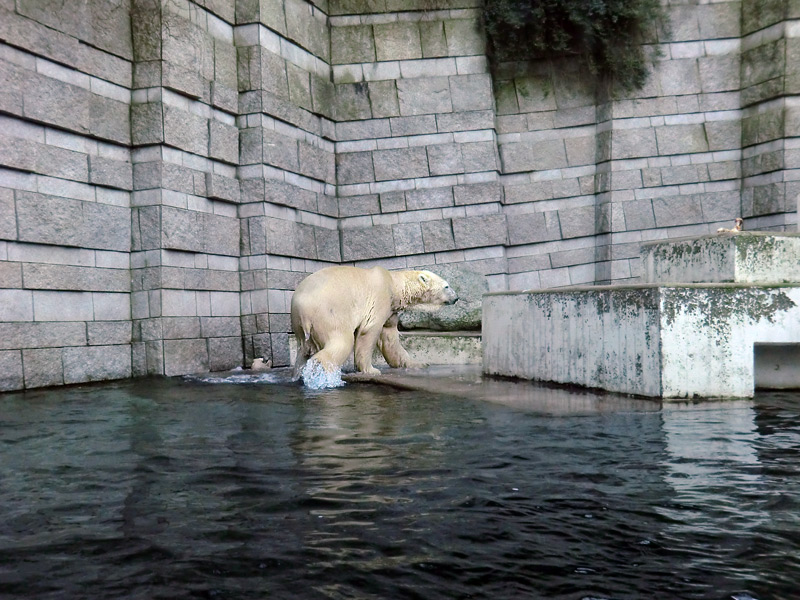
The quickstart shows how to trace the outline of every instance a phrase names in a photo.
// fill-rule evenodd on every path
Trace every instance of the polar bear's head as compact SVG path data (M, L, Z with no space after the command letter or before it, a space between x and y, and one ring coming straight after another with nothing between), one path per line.
M422 304L439 305L445 304L450 305L454 304L458 299L458 295L450 286L447 281L430 271L424 270L416 272L416 276L420 285L421 294L418 302Z

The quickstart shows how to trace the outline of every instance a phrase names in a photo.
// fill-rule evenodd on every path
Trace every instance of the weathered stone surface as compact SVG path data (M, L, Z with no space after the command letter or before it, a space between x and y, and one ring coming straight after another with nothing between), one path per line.
M340 185L357 183L370 182L375 180L375 175L373 169L372 152L354 152L350 153L336 153L336 167L337 181Z
M85 323L69 322L62 323L50 322L44 323L22 322L0 322L0 349L37 348L51 348L63 346L81 346L87 343Z
M116 345L112 346L72 347L63 349L64 377L64 383L66 384L127 378L131 376L131 354L129 345Z
M395 255L395 251L391 225L376 225L365 229L346 229L341 231L342 243L342 257L343 261L364 260L386 257Z
M414 190L409 190L406 194L406 204L407 210L416 210L445 207L453 205L453 192L451 187L443 187L441 188L433 188Z
M438 252L452 250L456 248L453 233L452 223L450 219L442 219L444 220L428 221L421 223L424 247L426 252Z
M384 150L378 150L373 153L373 163L375 174L375 179L378 181L424 177L429 175L427 155L424 147L407 148Z
M456 248L468 248L506 244L508 239L506 216L501 214L494 214L452 219L452 227Z
M239 180L214 173L205 173L207 197L237 203L241 201Z
M448 113L453 111L448 77L420 77L422 78L402 79L397 81L399 107L401 116L409 116L442 113Z
M331 55L333 64L346 64L353 63L374 62L376 57L375 44L371 25L357 25L355 26L340 26L331 28Z
M464 163L461 150L461 144L440 144L429 146L427 148L429 167L431 175L441 175L456 174L465 172Z
M421 228L419 223L405 223L403 224L396 224L392 226L392 230L396 252L399 255L420 254L425 251L423 241Z
M19 240L37 243L45 243L124 251L130 250L130 212L128 208L69 199L28 192L17 192L16 197L17 218L19 231Z
M11 189L5 188L0 188L0 239L7 240L15 240L17 237L17 229L14 198L14 193Z
M9 351L0 351L0 391L6 391L22 389L24 385L22 354L20 350L13 350Z
M88 291L123 292L130 292L130 275L128 269L115 269L31 263L23 263L22 267L26 289L38 289Z
M508 220L509 243L513 245L549 241L559 239L561 236L557 213L554 211L550 212L545 212L516 215Z
M64 382L64 371L62 363L62 351L59 349L54 350L48 349L24 349L22 352L25 387L30 388L42 387L56 385L62 385Z
M209 371L209 360L206 339L181 339L179 340L164 340L163 344L164 350L164 375L171 376Z
M116 160L94 155L89 155L89 179L90 183L126 190L132 190L132 166L130 162Z
M492 93L492 86L491 77L488 73L486 74L462 75L450 77L450 85L452 104L452 109L456 112L461 111L488 110L493 108L494 104L494 99Z
M377 24L373 26L377 59L378 61L403 60L422 58L422 50L419 29L415 22L391 22L393 23Z
M486 277L464 267L448 265L439 265L432 268L435 273L444 278L458 295L459 299L456 303L450 306L444 306L435 311L417 310L404 311L400 315L400 326L404 329L426 329L442 331L456 331L479 330L481 326L482 296L490 290Z
M382 118L399 116L400 114L396 83L393 79L384 81L372 81L368 83L368 91L373 118Z
M241 337L214 337L208 339L209 370L214 371L227 370L243 366L243 349Z
M228 125L214 119L208 120L209 136L208 157L235 164L238 160L239 154L239 130L234 126Z

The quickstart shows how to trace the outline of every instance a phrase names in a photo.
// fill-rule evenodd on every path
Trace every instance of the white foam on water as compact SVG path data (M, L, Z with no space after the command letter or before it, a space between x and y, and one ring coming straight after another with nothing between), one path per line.
M325 370L319 362L312 358L305 365L302 370L301 376L305 387L314 390L341 387L346 383L341 379L342 372L340 367L332 371Z
M243 384L266 383L275 383L279 381L278 377L274 374L264 372L255 374L233 374L225 376L215 376L211 375L203 376L186 376L186 379L207 383L220 384Z

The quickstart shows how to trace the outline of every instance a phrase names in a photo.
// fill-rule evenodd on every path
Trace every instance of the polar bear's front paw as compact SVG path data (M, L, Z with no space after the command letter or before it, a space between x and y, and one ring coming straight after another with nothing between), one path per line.
M380 375L381 373L378 369L372 366L368 367L368 368L361 371L363 374L373 376Z

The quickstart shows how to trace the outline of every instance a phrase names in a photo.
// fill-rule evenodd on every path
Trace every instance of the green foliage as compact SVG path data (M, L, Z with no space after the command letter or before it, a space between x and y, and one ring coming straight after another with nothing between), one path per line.
M492 58L495 62L516 61L575 55L582 57L591 72L600 78L615 83L623 92L641 88L648 78L648 64L642 44L662 20L661 0L485 0L484 20Z

